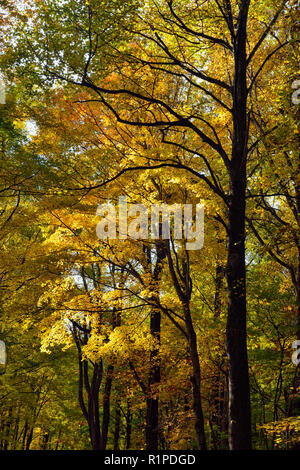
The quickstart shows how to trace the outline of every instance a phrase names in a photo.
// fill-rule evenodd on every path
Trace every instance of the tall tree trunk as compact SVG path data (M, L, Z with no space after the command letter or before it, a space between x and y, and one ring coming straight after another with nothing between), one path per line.
M132 420L131 405L129 398L127 401L126 424L126 450L130 449L131 443L131 432L132 428L131 424Z
M297 340L300 341L300 247L299 243L297 243L298 255L298 264L296 272L296 283L295 288L296 288L297 310ZM296 190L296 196L297 218L297 223L300 230L300 185L298 184L297 183ZM298 167L300 171L300 162L298 166Z
M176 275L175 266L172 257L169 243L167 243L166 248L168 264L174 287L181 302L184 314L184 318L186 330L185 334L189 347L189 352L192 364L193 374L191 380L192 384L193 402L193 409L195 417L195 428L198 448L202 450L206 450L206 440L204 428L204 419L202 407L201 392L201 372L198 352L197 339L190 310L191 287L192 285L189 272L189 267L188 254L186 251L186 261L182 260L182 267L183 273L180 274L178 265L176 266L177 272ZM179 277L185 281L183 283L179 281Z
M101 383L103 371L102 359L99 364L95 363L93 366L93 375L92 379L91 384L87 389L88 395L88 420L90 431L91 439L93 450L104 450L102 446L102 438L100 426L99 407L99 391Z
M102 431L102 441L101 450L105 450L106 449L108 434L108 429L110 418L110 404L111 386L112 386L114 366L112 365L108 365L106 374L106 381L104 389L103 402L103 408Z
M90 384L88 367L89 367L87 360L83 360L81 346L82 348L82 338L80 338L79 326L82 330L86 329L72 321L73 327L73 336L78 352L78 363L79 367L78 386L78 401L84 416L88 424L91 443L93 450L101 450L102 438L100 426L99 407L99 394L103 373L103 364L101 359L99 363L93 364L92 377ZM88 397L88 402L87 407L85 404L83 394L83 385L85 389ZM87 340L88 340L86 331L85 330L83 344L87 344Z
M25 451L26 450L30 450L30 446L33 438L33 435L34 427L32 427L31 426L29 435L26 441Z
M115 413L115 420L114 439L114 450L119 450L119 442L120 432L121 420L121 416L120 401L118 398L116 402Z
M222 291L222 287L224 275L224 269L222 265L221 264L220 265L218 259L217 261L215 279L215 287L214 308L214 316L215 318L219 318L221 313L221 309Z
M150 353L150 366L148 378L146 405L146 449L150 451L158 450L159 438L159 405L158 386L160 382L161 375L160 350L161 322L161 312L159 308L152 307L150 319L150 333L154 342L154 346ZM159 304L159 282L163 266L163 261L166 256L165 248L165 244L157 241L156 246L156 261L152 276L153 280L152 293L150 300L153 305ZM150 254L148 251L148 263L151 268L151 261Z
M150 328L151 335L156 343L150 354L150 367L148 379L148 389L146 402L147 406L146 419L146 449L153 451L158 449L159 433L159 401L156 388L160 381L160 360L159 356L160 348L161 318L160 310L153 309L151 313Z
M22 442L22 445L21 450L25 450L26 441L28 429L28 422L26 419L24 426Z
M248 135L247 112L247 92L246 71L247 67L246 52L246 37L248 12L250 1L244 0L240 5L238 28L235 39L234 49L235 67L235 74L233 92L233 123L234 129L232 149L232 156L230 164L230 193L228 215L228 254L227 265L228 305L228 314L226 336L226 344L229 363L229 449L234 450L251 449L251 431L250 398L248 365L246 333L246 281L245 258L245 217L246 165Z
M19 434L20 416L20 406L18 406L16 418L15 422L14 435L13 439L12 450L16 450L18 442L18 437L19 439L18 432Z
M206 450L206 441L204 429L204 421L201 398L201 373L200 366L197 343L197 338L196 333L194 329L189 306L190 305L186 304L184 310L186 328L187 328L189 346L189 350L192 363L193 373L191 380L192 381L193 403L193 409L195 417L195 427L197 439L198 448L202 450Z
M5 434L3 450L7 450L9 449L10 439L10 433L12 422L13 409L14 408L10 407L9 408L5 425Z

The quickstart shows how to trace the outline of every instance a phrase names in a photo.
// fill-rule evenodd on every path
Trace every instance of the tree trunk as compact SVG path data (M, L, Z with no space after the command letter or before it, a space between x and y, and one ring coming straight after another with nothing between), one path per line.
M28 430L28 423L26 419L24 426L22 442L21 450L25 450L27 434Z
M206 450L206 440L204 428L204 419L202 407L201 392L201 372L198 352L196 332L194 328L190 310L191 282L189 271L189 264L188 259L182 262L183 272L181 276L184 280L184 286L181 285L176 274L174 265L171 254L169 242L166 246L167 252L168 264L174 287L181 302L184 314L184 318L186 330L185 334L188 341L190 358L191 358L193 373L191 380L192 384L193 402L193 409L195 417L195 428L198 448L202 450ZM179 270L177 265L177 271L179 275Z
M298 252L298 264L296 272L296 284L295 289L296 287L297 309L297 340L300 341L300 246L298 242L297 246ZM298 184L297 183L296 190L296 196L297 218L297 223L300 230L300 185ZM298 167L300 171L300 163Z
M215 281L215 286L214 307L214 316L215 318L219 318L221 313L221 308L222 292L222 288L224 273L224 269L222 265L217 262L216 268Z
M98 365L96 362L93 366L93 375L91 384L89 388L87 389L88 393L88 420L90 431L91 439L93 450L104 450L102 446L102 436L100 427L99 406L99 391L102 379L103 368L102 359Z
M33 432L34 428L32 427L31 427L29 435L26 441L25 451L26 450L30 450L30 446L33 438Z
M147 404L146 421L146 449L153 451L158 449L159 433L159 401L157 391L153 389L160 383L160 361L159 357L160 345L161 318L161 314L159 310L154 309L151 313L150 328L151 335L156 343L150 354L150 368L148 380L148 387L146 403Z
M14 435L13 439L12 450L16 450L18 442L18 437L19 439L18 432L19 434L20 416L20 406L18 406L16 418L15 422Z
M246 335L246 296L245 243L245 219L246 165L248 136L247 113L247 91L246 72L247 68L246 55L246 36L249 1L242 1L240 8L238 30L236 34L234 47L235 67L235 74L233 92L233 124L234 128L232 150L232 158L230 164L230 193L228 213L228 254L227 265L228 305L228 314L226 336L226 344L229 363L229 449L234 450L251 449L251 441L250 395Z
M159 405L158 386L160 382L161 374L160 370L161 366L160 361L160 347L161 325L161 312L159 308L152 307L150 319L150 333L154 342L154 346L150 353L150 367L148 381L146 403L146 449L150 451L158 450L159 438ZM166 256L165 245L160 242L156 242L156 261L152 276L153 276L153 281L151 301L154 305L159 303L159 289L158 284L160 279L163 266L163 261ZM150 254L148 252L148 264L151 266Z
M112 386L114 366L112 365L108 365L106 374L107 374L103 398L103 408L102 431L102 439L101 450L105 450L106 449L108 434L108 430L110 418L110 404L111 386Z
M119 450L119 443L120 431L121 419L120 400L117 400L116 404L115 413L115 420L114 439L114 450Z
M185 321L187 329L189 346L190 355L192 363L193 373L191 380L192 384L193 400L193 409L195 417L195 427L197 439L198 448L202 450L206 450L206 439L204 429L204 420L202 408L201 395L201 375L200 366L197 343L197 339L190 313L189 305L185 305L184 311L185 317Z
M13 411L12 407L9 407L7 418L5 425L5 434L3 450L7 450L9 449L10 439L10 432L12 423L12 419Z
M127 403L126 422L126 450L130 449L131 443L131 432L132 428L131 423L132 419L131 408L130 400L128 398Z

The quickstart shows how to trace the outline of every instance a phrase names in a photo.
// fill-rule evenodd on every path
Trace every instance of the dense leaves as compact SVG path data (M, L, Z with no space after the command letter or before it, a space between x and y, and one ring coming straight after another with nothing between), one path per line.
M300 388L299 361L293 344L300 336L299 285L300 277L299 200L299 105L291 98L299 72L298 1L146 1L6 1L1 2L1 72L6 85L6 103L0 106L0 339L6 342L8 353L7 370L0 378L0 449L149 449L298 449ZM118 210L121 195L126 197L129 211L138 203L149 211L154 204L205 205L205 233L203 249L187 250L186 240L165 239L140 236L123 239ZM116 208L117 238L101 240L97 236L97 205L107 202ZM132 229L136 214L131 213L128 224Z

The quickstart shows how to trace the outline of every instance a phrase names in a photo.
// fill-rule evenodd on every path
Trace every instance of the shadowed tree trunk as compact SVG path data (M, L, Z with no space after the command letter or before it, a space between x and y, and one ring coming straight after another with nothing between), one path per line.
M159 436L159 393L158 388L161 376L160 346L161 326L161 310L155 306L151 308L150 321L150 333L154 341L154 345L150 353L150 366L148 378L146 405L146 449L150 451L158 450ZM156 260L154 269L152 275L153 280L152 293L150 301L154 305L159 303L159 282L163 266L163 261L166 255L163 244L159 243L156 243ZM151 260L148 252L149 265L151 268Z
M106 373L106 381L104 390L103 403L103 407L102 430L102 443L101 447L103 450L106 449L108 434L108 430L110 418L110 400L113 377L114 366L112 365L108 365Z
M114 450L119 450L119 443L120 433L121 419L121 415L120 402L119 398L116 402L115 411L115 419L114 438L114 447L113 445Z
M193 408L195 416L195 427L199 449L206 450L206 439L204 429L204 419L202 407L201 392L201 375L200 366L197 343L197 338L195 330L193 324L191 316L190 309L187 303L184 310L185 320L188 336L188 340L191 360L192 362L193 374L191 378L192 383L193 399Z
M150 332L152 336L157 343L150 353L150 367L148 379L148 387L146 403L147 407L146 416L146 450L158 450L159 432L159 400L157 388L160 382L160 364L159 351L160 353L161 314L160 310L153 309L151 313L150 326Z
M250 1L242 1L240 7L238 28L234 43L235 73L233 91L233 133L232 156L230 164L230 191L228 213L228 245L227 278L229 302L226 335L226 344L229 362L229 448L238 450L251 448L251 433L250 400L246 333L246 280L245 257L245 232L246 180L247 145L248 139L247 104L247 87L246 74L247 68L246 45L248 12Z
M195 417L195 426L198 448L202 450L206 450L206 439L204 427L204 420L201 395L201 374L199 357L198 352L197 337L190 309L190 303L192 288L192 284L190 276L190 268L188 252L185 249L185 254L181 260L182 268L180 269L179 264L173 262L169 241L166 244L166 249L169 268L174 287L181 302L184 316L185 331L180 327L188 342L189 348L189 352L191 360L193 373L191 378L193 399L193 409Z
M126 421L126 450L130 449L131 443L131 438L132 424L131 426L132 421L132 417L130 400L128 398L127 400Z

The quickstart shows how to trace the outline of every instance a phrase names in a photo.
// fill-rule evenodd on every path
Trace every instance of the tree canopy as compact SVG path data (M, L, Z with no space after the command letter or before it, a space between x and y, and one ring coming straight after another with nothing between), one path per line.
M0 338L6 345L7 365L0 379L0 450L195 450L298 449L300 440L300 358L300 284L299 86L299 2L272 0L143 1L55 0L3 0L0 5L0 78L6 88L0 107ZM170 231L166 234L163 215L157 219L158 233L154 238L151 212L155 208L172 208ZM195 209L204 207L204 245L191 247L189 234L197 235L203 220ZM114 236L99 237L101 222L106 234L113 223Z

